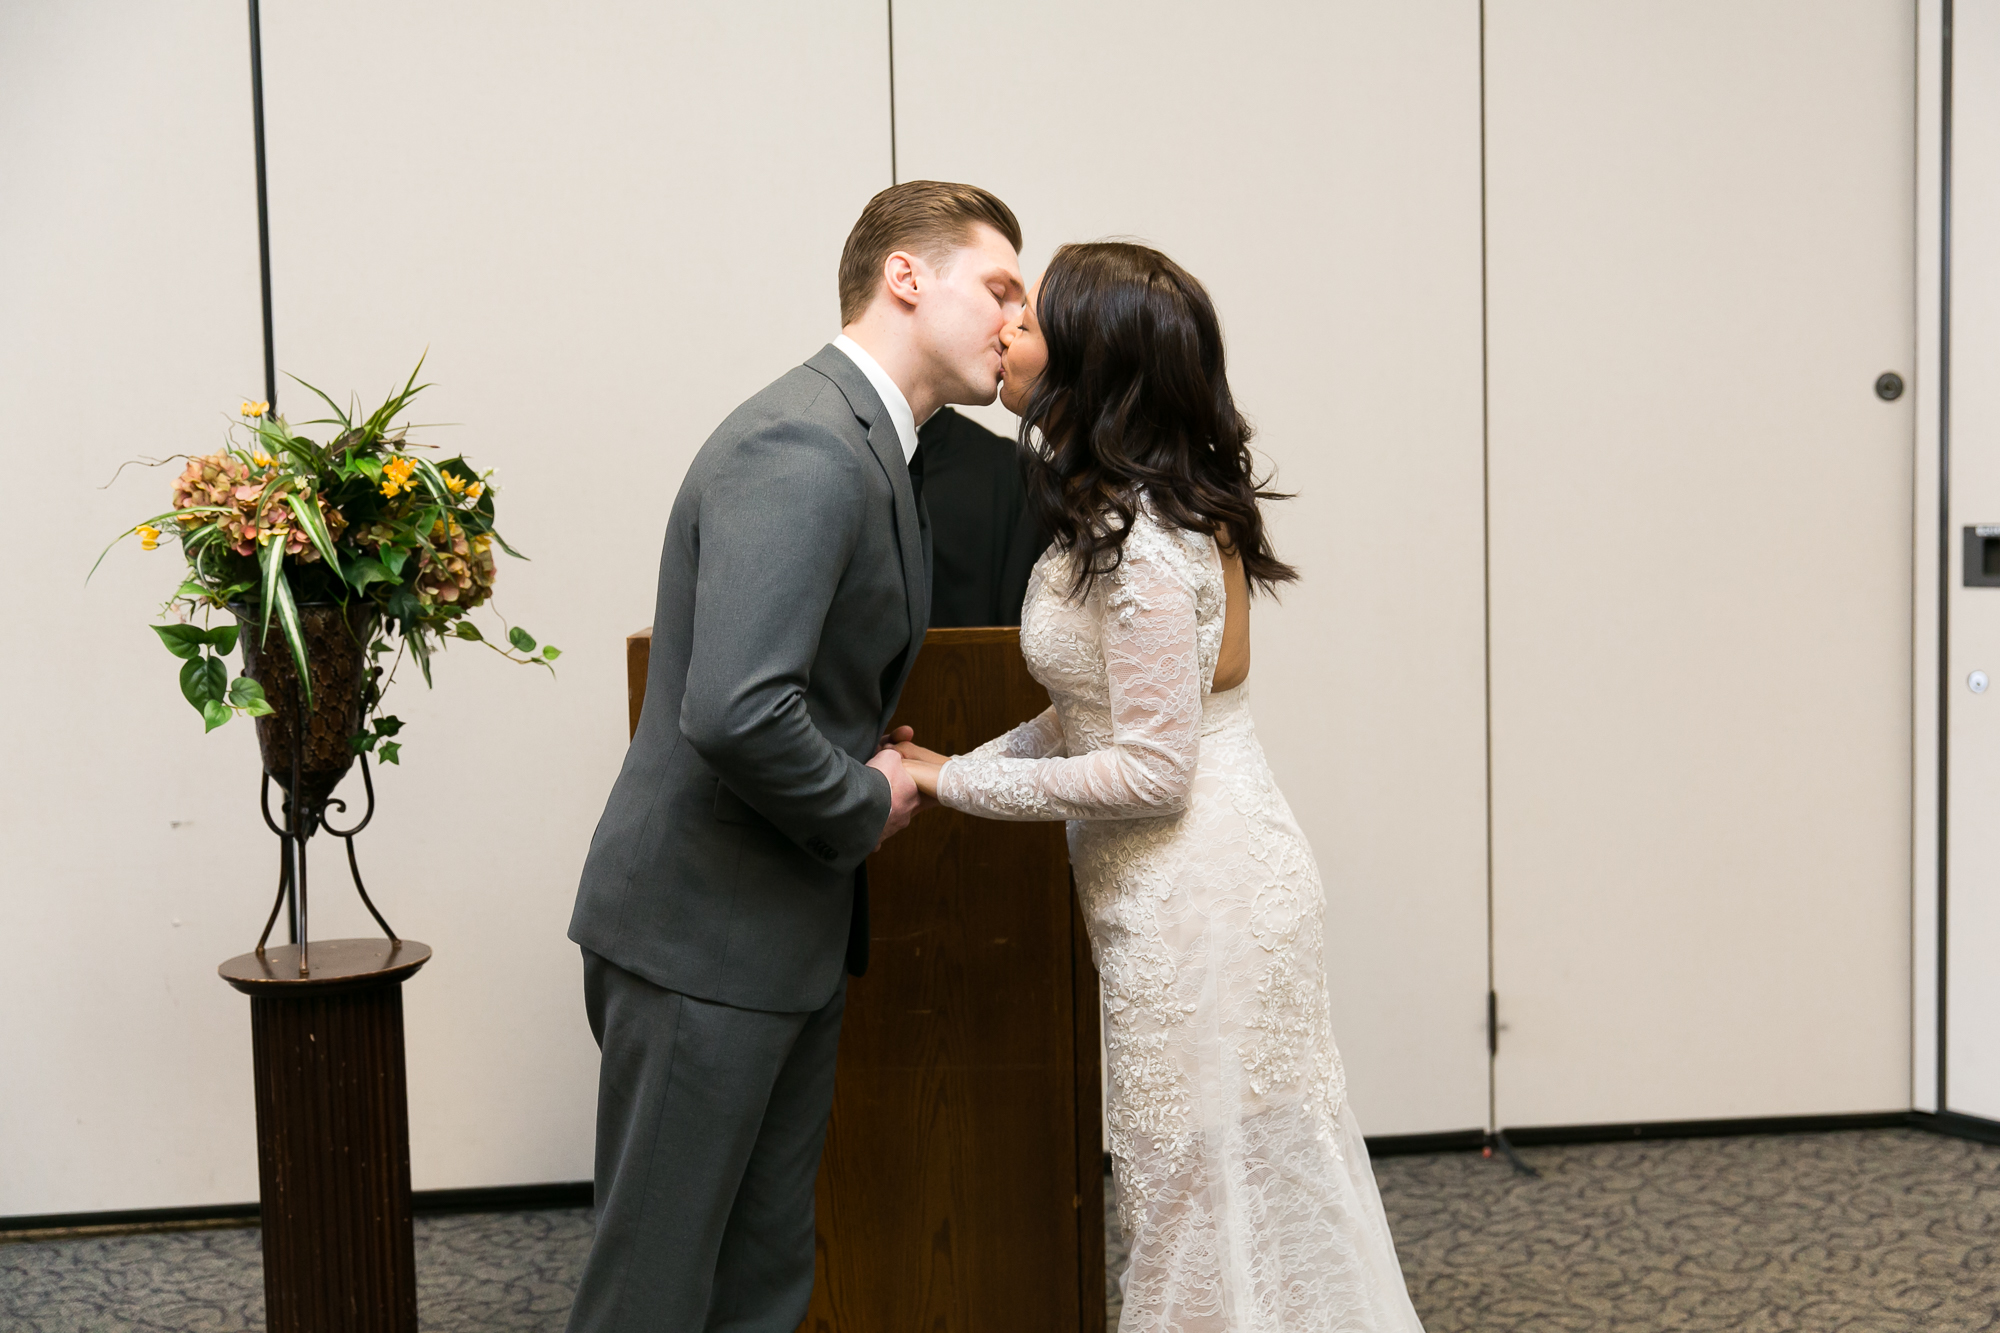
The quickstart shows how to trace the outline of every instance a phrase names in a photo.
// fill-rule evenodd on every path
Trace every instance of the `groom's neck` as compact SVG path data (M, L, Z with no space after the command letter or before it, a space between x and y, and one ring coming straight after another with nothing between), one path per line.
M927 360L913 337L914 329L880 317L875 308L840 331L870 354L902 393L916 422L921 426L943 403L943 395L927 373Z

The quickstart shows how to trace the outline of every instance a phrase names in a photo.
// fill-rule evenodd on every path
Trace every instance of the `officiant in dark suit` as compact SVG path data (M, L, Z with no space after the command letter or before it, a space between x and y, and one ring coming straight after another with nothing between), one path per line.
M931 517L934 557L930 627L1018 626L1030 572L1050 541L1029 507L1016 443L945 406L928 419L919 430L926 503Z

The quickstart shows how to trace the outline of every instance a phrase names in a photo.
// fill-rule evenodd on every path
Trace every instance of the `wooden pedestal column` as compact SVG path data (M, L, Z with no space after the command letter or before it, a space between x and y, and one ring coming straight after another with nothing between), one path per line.
M299 977L297 946L274 947L234 958L217 969L225 980L251 997L267 1329L272 1333L417 1333L417 1322L401 984L432 956L429 946L409 940L313 940L308 977Z

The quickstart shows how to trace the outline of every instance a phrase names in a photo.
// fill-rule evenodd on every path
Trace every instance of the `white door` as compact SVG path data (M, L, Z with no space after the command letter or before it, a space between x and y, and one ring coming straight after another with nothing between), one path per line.
M1706 0L1669 6L1505 0L1486 8L1494 916L1494 969L1501 1028L1495 1080L1498 1123L1511 1127L1872 1111L1908 1107L1912 400L1882 401L1872 388L1882 371L1912 374L1915 7L1886 0Z
M2000 40L2000 7L1961 2L1953 7L1952 207L1949 449L1950 502L1948 604L1950 651L1944 684L1948 743L1945 922L1945 1103L1943 1109L2000 1120L2000 688L1975 689L1974 671L2000 681L2000 585L2000 540L1972 535L1970 571L1965 527L2000 527L2000 281Z

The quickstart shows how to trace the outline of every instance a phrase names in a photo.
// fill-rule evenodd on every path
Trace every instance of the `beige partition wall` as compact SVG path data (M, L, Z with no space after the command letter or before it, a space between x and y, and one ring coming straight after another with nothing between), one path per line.
M962 179L993 187L1021 214L1031 272L1063 241L1137 235L1175 255L1211 288L1226 327L1233 385L1291 502L1271 510L1280 553L1303 568L1303 582L1255 611L1252 693L1262 739L1319 858L1328 889L1328 951L1336 1025L1362 1125L1373 1134L1471 1129L1485 1123L1485 870L1481 565L1478 10L1474 2L1245 7L1131 1L1080 7L1037 0L999 12L930 0L895 5L896 121L900 177Z
M122 461L214 450L242 397L257 394L261 370L247 44L242 9L107 2L91 6L0 5L0 447L16 484L7 537L18 562L10 613L21 637L0 672L11 701L0 751L0 1216L214 1204L255 1198L257 1184L247 1006L212 974L215 964L253 944L271 893L274 860L255 809L257 760L249 729L237 724L207 737L176 685L177 666L146 627L180 580L178 552L126 543L84 584L101 547L137 521L168 508L175 465L131 468L107 488Z
M1546 1L1488 5L1486 51L1490 315L1492 675L1495 972L1502 1026L1496 1080L1499 1123L1511 1126L1870 1111L1908 1106L1911 398L1885 403L1872 390L1881 372L1912 373L1915 7L1881 0L1643 6Z
M693 451L735 404L820 348L839 328L834 267L861 204L889 181L887 34L880 3L550 6L513 2L475 6L378 2L266 5L265 43L278 364L330 390L380 395L429 347L418 420L454 423L422 435L496 470L501 530L532 562L502 560L495 608L564 652L556 682L463 644L440 660L434 694L414 676L399 682L391 709L408 721L402 765L377 779L381 810L359 847L376 898L398 928L437 947L437 961L407 988L414 1174L419 1189L588 1177L597 1057L583 1020L578 955L564 936L582 856L625 746L622 636L649 620L665 515ZM363 932L368 925L331 875L314 899L315 928ZM280 392L295 415L319 415L289 383Z

